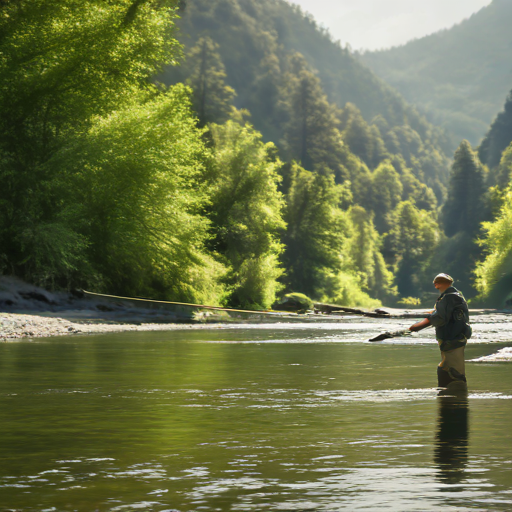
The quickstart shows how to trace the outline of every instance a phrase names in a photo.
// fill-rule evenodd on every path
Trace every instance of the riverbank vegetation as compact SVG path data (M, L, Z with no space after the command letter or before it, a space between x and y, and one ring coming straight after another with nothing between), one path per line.
M196 0L180 1L118 0L107 4L93 0L6 1L0 9L0 271L51 288L82 287L115 294L268 309L280 294L295 292L326 302L365 306L415 301L429 293L432 275L440 271L453 272L469 296L491 297L510 259L511 172L512 148L506 149L510 107L500 114L478 152L465 140L454 154L447 135L427 121L299 9L279 0Z

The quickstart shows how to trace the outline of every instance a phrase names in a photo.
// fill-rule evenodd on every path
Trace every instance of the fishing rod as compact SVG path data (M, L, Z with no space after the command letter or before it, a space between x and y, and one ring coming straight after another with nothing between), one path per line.
M390 331L382 333L374 337L367 340L369 342L376 342L399 337L404 337L412 335L413 332L420 332L418 331L426 329L433 326L429 323L425 325L420 325L412 332L409 328L407 329L394 331Z

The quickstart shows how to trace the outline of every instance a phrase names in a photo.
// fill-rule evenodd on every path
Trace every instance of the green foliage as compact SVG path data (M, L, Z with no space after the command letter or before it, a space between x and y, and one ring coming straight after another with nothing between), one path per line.
M281 286L277 281L283 272L278 258L283 249L279 239L280 232L286 228L281 215L283 200L278 188L280 178L277 172L280 162L274 160L275 148L272 143L264 144L261 140L261 135L249 125L242 126L234 121L229 121L224 125L210 125L210 131L213 147L209 173L210 195L210 204L207 209L212 225L213 238L210 245L215 252L222 256L225 263L230 269L226 280L230 289L230 304L245 307L259 305L268 309L275 301L275 296Z
M291 100L290 94L305 98L310 92L318 97L312 102L319 111L326 109L319 104L330 103L330 115L322 114L317 124L322 124L328 117L339 116L332 104L340 109L350 102L359 108L364 119L372 124L367 128L358 117L344 136L350 141L348 145L373 169L382 159L387 133L397 127L410 132L397 143L400 149L412 155L423 165L423 160L429 160L424 173L426 182L435 192L438 199L442 200L443 188L448 176L448 154L452 149L443 132L429 124L416 110L408 106L398 94L388 87L346 49L342 48L307 15L284 0L196 0L188 3L180 21L180 27L187 36L186 45L191 46L206 35L219 45L219 53L225 65L229 83L238 93L236 107L250 110L255 127L262 132L265 140L282 141L286 126L300 132L301 125L290 127L288 106ZM160 78L168 84L184 79L181 71L169 67ZM317 82L321 85L323 92L313 92L319 88L305 71L313 72ZM297 157L308 170L312 170L307 159L303 159L299 148ZM303 56L303 64L298 65L298 54ZM328 127L329 139L334 131ZM323 147L333 146L328 140ZM373 119L379 119L381 123L373 123ZM436 158L427 158L435 152Z
M338 207L342 195L341 187L335 184L333 177L321 175L307 171L294 164L283 169L289 175L284 178L290 184L286 196L286 207L284 217L288 227L283 239L286 247L284 260L287 271L285 279L288 290L295 290L313 297L319 297L319 274L324 268L338 271L342 269L341 251L348 232L348 219Z
M503 153L501 160L497 177L497 184L501 189L505 189L510 185L512 178L512 142L508 147Z
M90 241L89 260L105 279L105 284L117 293L155 295L176 300L217 303L222 300L223 289L217 282L224 272L224 268L205 253L203 247L208 234L209 223L200 213L208 199L207 190L202 184L204 172L203 161L205 150L201 135L190 112L188 97L189 91L183 86L177 86L142 105L133 105L108 116L95 118L92 126L84 135L58 152L47 164L60 170L69 203L81 205L77 215L87 221L80 232Z
M485 235L481 242L486 258L478 264L475 271L477 288L480 293L480 298L484 300L489 304L502 308L506 298L512 290L512 190L509 186L504 199L504 203L499 216L494 222L487 222L483 224Z
M360 288L373 279L377 288L378 279L372 261L366 269L362 268L360 274L352 258L358 254L350 255L350 246L357 242L350 215L339 208L343 193L343 187L336 185L332 176L325 176L307 171L295 164L283 167L284 180L287 184L285 219L289 227L282 238L285 244L284 260L287 271L284 279L288 290L296 290L323 301L364 306L378 305L379 301L373 300ZM363 279L361 275L366 270L372 270L372 275ZM360 222L368 222L368 228L372 228L371 223L364 219ZM375 237L374 233L370 231L369 238ZM354 211L354 216L362 212Z
M357 107L350 103L347 104L340 114L340 121L343 141L348 145L352 153L356 155L372 169L375 169L383 160L389 156L387 151L378 126L374 124L370 125L365 121ZM385 122L385 126L390 127Z
M319 301L324 302L347 306L357 306L371 308L378 307L382 305L380 301L372 298L360 288L357 277L351 272L342 271L334 272L328 269L323 269L319 274L320 281L319 282L322 293Z
M287 120L284 126L284 147L287 158L297 160L306 170L333 171L338 184L348 178L348 174L342 163L346 152L343 146L341 135L337 127L338 121L335 115L335 109L328 101L323 91L319 80L307 67L306 61L302 56L297 54L289 59L289 71L285 76L285 82L282 107L286 115Z
M64 285L80 265L82 274L86 274L83 250L90 242L84 239L79 228L86 220L75 223L77 205L68 200L62 184L66 179L61 169L48 163L58 151L64 150L69 141L88 129L94 115L107 115L115 109L123 108L150 95L145 81L163 64L170 63L177 49L177 42L172 36L174 13L173 2L143 3L123 0L105 5L96 1L58 0L53 2L20 0L3 5L0 20L0 155L0 242L9 271L44 284L55 282Z
M433 277L442 272L451 275L456 281L455 285L463 291L465 296L469 299L475 296L477 292L474 283L474 277L473 273L476 265L481 255L481 249L475 240L475 236L463 231L449 238L442 235L438 244L432 248L432 257L429 263L424 266L422 273L423 277L424 287L428 292L432 291L431 284Z
M468 142L464 140L455 153L447 200L442 209L442 219L446 234L452 236L460 232L465 232L473 235L477 233L481 222L485 216L483 199L484 191L485 170Z
M285 310L289 311L291 310L295 311L299 313L306 313L314 308L314 302L310 298L303 294L299 293L289 293L284 296L274 308L276 310Z
M420 306L421 304L421 299L416 297L404 297L398 301L398 304L409 306Z
M396 271L396 282L401 296L417 296L418 292L423 286L421 279L421 269L427 266L440 239L439 229L434 214L418 209L411 201L405 201L398 204L390 216L391 228L386 238L386 247L388 254L393 254L393 261Z
M362 61L387 82L398 90L410 102L416 105L427 114L429 120L445 128L454 135L450 141L454 151L459 140L468 139L476 146L486 132L489 124L501 106L501 100L510 89L510 47L512 43L510 24L512 17L512 4L507 0L493 0L490 4L468 19L453 27L391 49L366 53L361 56ZM499 162L498 155L495 166Z
M371 204L375 215L375 224L380 233L387 232L390 226L388 216L401 200L402 196L403 188L400 177L394 168L390 163L383 163L377 168L373 174L372 180L373 200Z
M428 267L439 238L435 211L446 195L447 147L440 131L435 129L297 8L282 0L196 0L188 3L180 24L187 46L185 63L156 77L161 65L175 64L180 48L173 35L175 13L173 1L120 0L115 2L60 0L50 2L22 0L3 4L0 22L0 247L0 269L51 286L89 286L114 293L253 308L270 308L280 290L296 291L326 302L372 307L398 298L393 268L400 293L417 296L423 269ZM456 155L450 195L453 204L482 201L484 173L470 148L463 145ZM504 202L504 185L510 175L508 152L495 176L501 185L486 195L498 210ZM474 233L480 220L478 207L456 230ZM152 78L180 84L169 87L149 85ZM460 196L457 179L470 187ZM250 115L256 130L243 119Z
M490 171L487 181L488 184L496 183L494 185L490 186L484 197L485 206L492 219L496 219L499 215L505 200L505 196L512 179L512 143L503 154L499 167L496 168Z
M371 296L382 301L393 301L397 294L393 273L388 269L381 252L382 240L374 226L373 216L360 206L354 206L348 211L352 225L352 232L347 244L348 255L360 277L360 284L363 290L367 291Z
M500 163L503 153L512 142L512 90L509 94L503 111L499 113L482 142L478 150L479 159L490 168L497 167Z
M226 76L225 69L218 51L218 45L213 42L211 38L206 37L199 40L196 45L187 52L186 65L186 83L193 88L193 107L199 118L200 124L204 126L210 122L223 123L230 117L233 99L236 95L235 90L225 84Z

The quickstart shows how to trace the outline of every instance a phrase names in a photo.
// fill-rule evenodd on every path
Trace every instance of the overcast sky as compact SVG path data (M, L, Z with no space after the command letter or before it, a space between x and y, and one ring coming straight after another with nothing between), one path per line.
M290 2L298 4L306 11L312 14L318 22L329 28L334 37L344 44L349 43L353 49L380 49L398 45L451 26L465 19L485 6L490 4L492 0L289 0Z

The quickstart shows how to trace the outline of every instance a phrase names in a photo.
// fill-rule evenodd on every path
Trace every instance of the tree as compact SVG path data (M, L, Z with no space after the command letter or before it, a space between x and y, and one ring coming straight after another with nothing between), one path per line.
M353 263L356 270L361 276L361 287L373 297L383 301L396 299L397 291L393 283L394 279L393 273L387 267L381 252L382 244L382 240L374 226L372 214L367 212L363 207L355 205L349 211L350 218L353 226L352 233L347 244L349 257Z
M502 156L497 177L497 184L501 189L505 189L509 187L511 183L512 177L512 142L504 152Z
M394 256L394 263L396 271L396 282L401 296L412 296L417 297L423 286L420 279L420 270L427 266L440 239L439 229L433 214L419 209L410 201L400 202L390 216L391 228L386 239L387 248Z
M227 270L209 254L205 247L209 232L209 220L202 214L209 200L209 192L205 182L203 130L198 129L189 104L189 89L179 84L142 105L131 105L108 116L95 117L91 128L57 152L47 165L59 171L58 180L60 189L57 195L70 216L68 224L89 243L84 253L95 274L90 280L96 287L119 294L140 295L187 302L218 304L223 301L224 291L221 279Z
M499 113L482 142L478 150L478 154L481 162L489 166L491 169L499 165L503 153L512 141L512 90L508 96L503 111Z
M290 160L297 160L305 169L333 172L339 184L349 177L349 173L343 165L343 161L346 157L347 150L343 145L341 135L338 129L338 120L335 114L336 108L328 102L327 98L322 89L319 79L309 70L303 57L299 54L295 54L289 60L289 70L285 79L285 87L282 91L281 95L288 118L285 128L285 140L286 154Z
M229 118L233 107L232 102L236 95L235 90L224 83L227 77L224 65L218 52L218 46L209 36L199 39L196 45L188 51L186 63L187 75L186 83L193 88L193 106L198 115L201 127L211 122L222 123Z
M403 192L402 196L403 200L411 200L419 209L433 211L437 209L437 199L432 189L416 178L408 168L404 168L400 177L401 182L403 186Z
M389 227L388 216L401 200L403 188L400 177L392 165L388 162L383 162L374 172L372 178L372 202L370 205L375 214L375 224L380 234L387 232Z
M230 269L225 280L229 288L229 303L234 306L269 308L274 302L280 286L277 280L283 272L278 258L284 249L278 238L286 226L282 218L283 198L277 187L281 179L277 172L280 162L275 159L276 148L272 143L264 144L261 140L261 135L250 126L229 121L224 125L211 125L210 129L213 146L208 180L210 187L210 204L206 211L212 223L211 229L213 236L210 246L214 252L220 255L223 262Z
M481 241L486 257L475 267L476 286L480 294L480 298L487 304L497 307L503 307L506 299L510 299L512 290L512 188L508 187L500 214L494 222L487 222L483 224L485 234Z
M340 127L342 134L343 141L349 146L351 152L358 156L363 161L372 169L375 169L385 158L389 156L381 136L379 129L376 125L368 125L355 105L348 103L342 111L340 117Z
M483 167L468 141L463 141L455 153L450 180L447 200L442 209L442 219L446 235L452 236L459 232L465 232L469 234L476 234L484 217L483 201L485 172Z
M307 171L295 164L288 168L290 185L286 198L285 220L289 226L283 238L285 246L284 260L287 271L285 278L288 291L300 292L315 298L319 298L319 271L323 268L340 270L341 266L340 254L347 234L347 220L338 206L341 199L341 191L332 178Z
M349 214L339 208L344 192L343 187L335 184L333 176L324 176L304 170L296 164L284 166L285 180L289 185L286 197L285 219L289 227L282 237L286 247L283 259L287 270L284 279L288 291L301 292L315 299L349 305L377 306L379 301L371 299L361 288L364 284L364 279L358 271L350 253L350 246L355 236L354 229Z
M108 116L112 111L148 100L155 90L148 86L148 78L163 65L171 62L177 51L177 40L173 38L174 2L164 1L159 3L124 0L106 4L92 0L57 0L50 2L43 0L20 1L3 4L0 20L0 156L2 164L0 171L0 242L8 270L25 278L47 280L48 275L64 277L80 260L84 242L68 220L70 203L59 194L60 184L65 178L58 167L48 165L49 161L75 137L88 130L95 116ZM37 246L37 257L31 251Z

